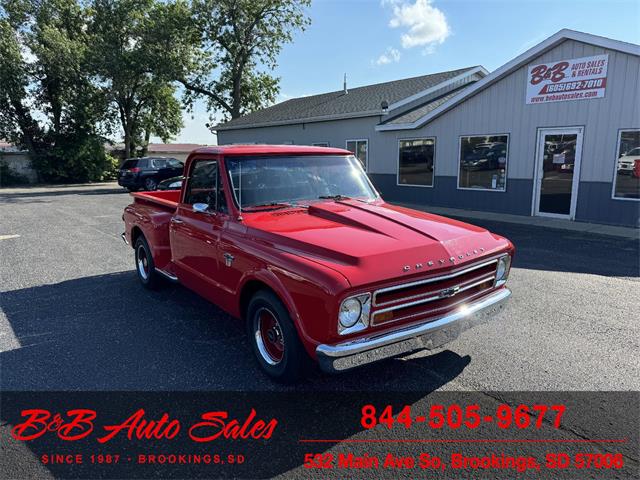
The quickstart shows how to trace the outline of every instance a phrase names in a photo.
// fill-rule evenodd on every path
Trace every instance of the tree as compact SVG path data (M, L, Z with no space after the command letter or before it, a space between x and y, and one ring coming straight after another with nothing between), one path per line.
M0 20L0 137L18 144L24 144L32 154L36 154L37 150L36 143L36 138L40 132L37 124L33 119L26 103L28 94L27 89L29 82L29 75L26 63L23 59L16 31L7 17L5 10Z
M136 144L141 146L141 156L146 155L149 142L151 136L157 136L165 143L183 127L181 104L175 96L175 90L171 85L165 84L149 94L150 99L142 117L140 121L140 132L144 137L140 139L136 139Z
M88 11L74 0L0 0L0 84L0 134L29 149L34 164L45 180L79 180L100 179L104 170L112 167L111 159L105 154L103 143L105 104L100 91L93 85L86 67L87 45L86 26Z
M200 32L200 47L182 62L183 70L174 76L186 89L185 101L190 105L196 97L203 97L207 99L210 110L223 113L225 119L238 117L246 113L266 106L274 102L279 91L279 79L268 73L277 66L277 58L284 44L291 42L295 30L304 30L310 22L305 10L311 0L194 0L192 5L193 19Z
M159 135L166 141L182 129L181 105L175 98L175 88L164 75L163 60L160 56L161 49L158 43L158 22L166 21L166 9L172 10L173 5L156 3L152 0L96 0L93 5L94 13L89 31L91 47L92 68L112 108L112 113L118 120L123 131L125 158L135 154L137 147L145 148L151 135ZM167 45L167 52L171 51L171 46Z

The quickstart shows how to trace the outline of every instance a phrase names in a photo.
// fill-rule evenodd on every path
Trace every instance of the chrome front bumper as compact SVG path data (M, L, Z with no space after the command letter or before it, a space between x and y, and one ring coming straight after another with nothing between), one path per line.
M507 288L502 288L482 298L440 318L417 325L390 332L332 345L321 344L316 349L317 358L321 369L328 373L336 373L369 363L422 349L434 349L458 337L460 333L476 325L484 323L500 310L511 295L511 291Z

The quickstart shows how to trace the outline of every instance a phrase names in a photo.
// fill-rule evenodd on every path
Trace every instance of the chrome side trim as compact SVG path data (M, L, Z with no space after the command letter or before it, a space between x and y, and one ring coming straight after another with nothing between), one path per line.
M460 287L455 294L450 297L442 297L440 294L450 289L448 288L442 289L436 292L434 292L436 295L426 298L406 303L396 305L375 311L372 320L372 325L378 325L412 317L401 317L396 319L392 319L387 322L383 322L379 324L376 324L375 320L377 315L400 309L414 306L442 299L443 298L449 298L454 297L465 291L487 282L495 280L495 275L490 275L463 287ZM428 312L423 312L412 316L422 315ZM493 289L493 281L491 287Z
M438 319L401 329L332 345L323 344L317 345L316 352L321 369L326 372L333 373L394 356L425 348L436 348L447 342L456 338L459 333L474 326L498 311L510 297L511 291L506 287L500 289L481 299L464 306Z
M173 282L177 282L179 281L178 277L175 276L161 269L157 268L155 268L155 271L163 276Z
M449 274L397 285L392 286L376 290L373 295L373 307L382 306L404 300L405 299L400 299L388 302L381 303L377 303L377 294L386 293L402 289L436 282L451 279L456 277L487 266L495 263L497 267L498 258L494 258L494 259L474 265L460 271Z

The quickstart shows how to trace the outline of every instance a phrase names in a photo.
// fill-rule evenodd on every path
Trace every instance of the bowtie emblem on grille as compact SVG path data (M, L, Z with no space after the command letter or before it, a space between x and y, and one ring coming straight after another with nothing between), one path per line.
M440 292L439 297L442 298L447 298L452 297L457 294L461 287L457 286L453 286L455 287L448 288Z

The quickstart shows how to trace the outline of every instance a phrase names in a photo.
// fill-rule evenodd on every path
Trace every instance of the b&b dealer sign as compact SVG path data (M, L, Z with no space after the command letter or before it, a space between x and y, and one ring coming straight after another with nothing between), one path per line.
M534 104L598 98L604 98L607 80L608 55L593 56L534 65L528 68L526 99L526 104Z

